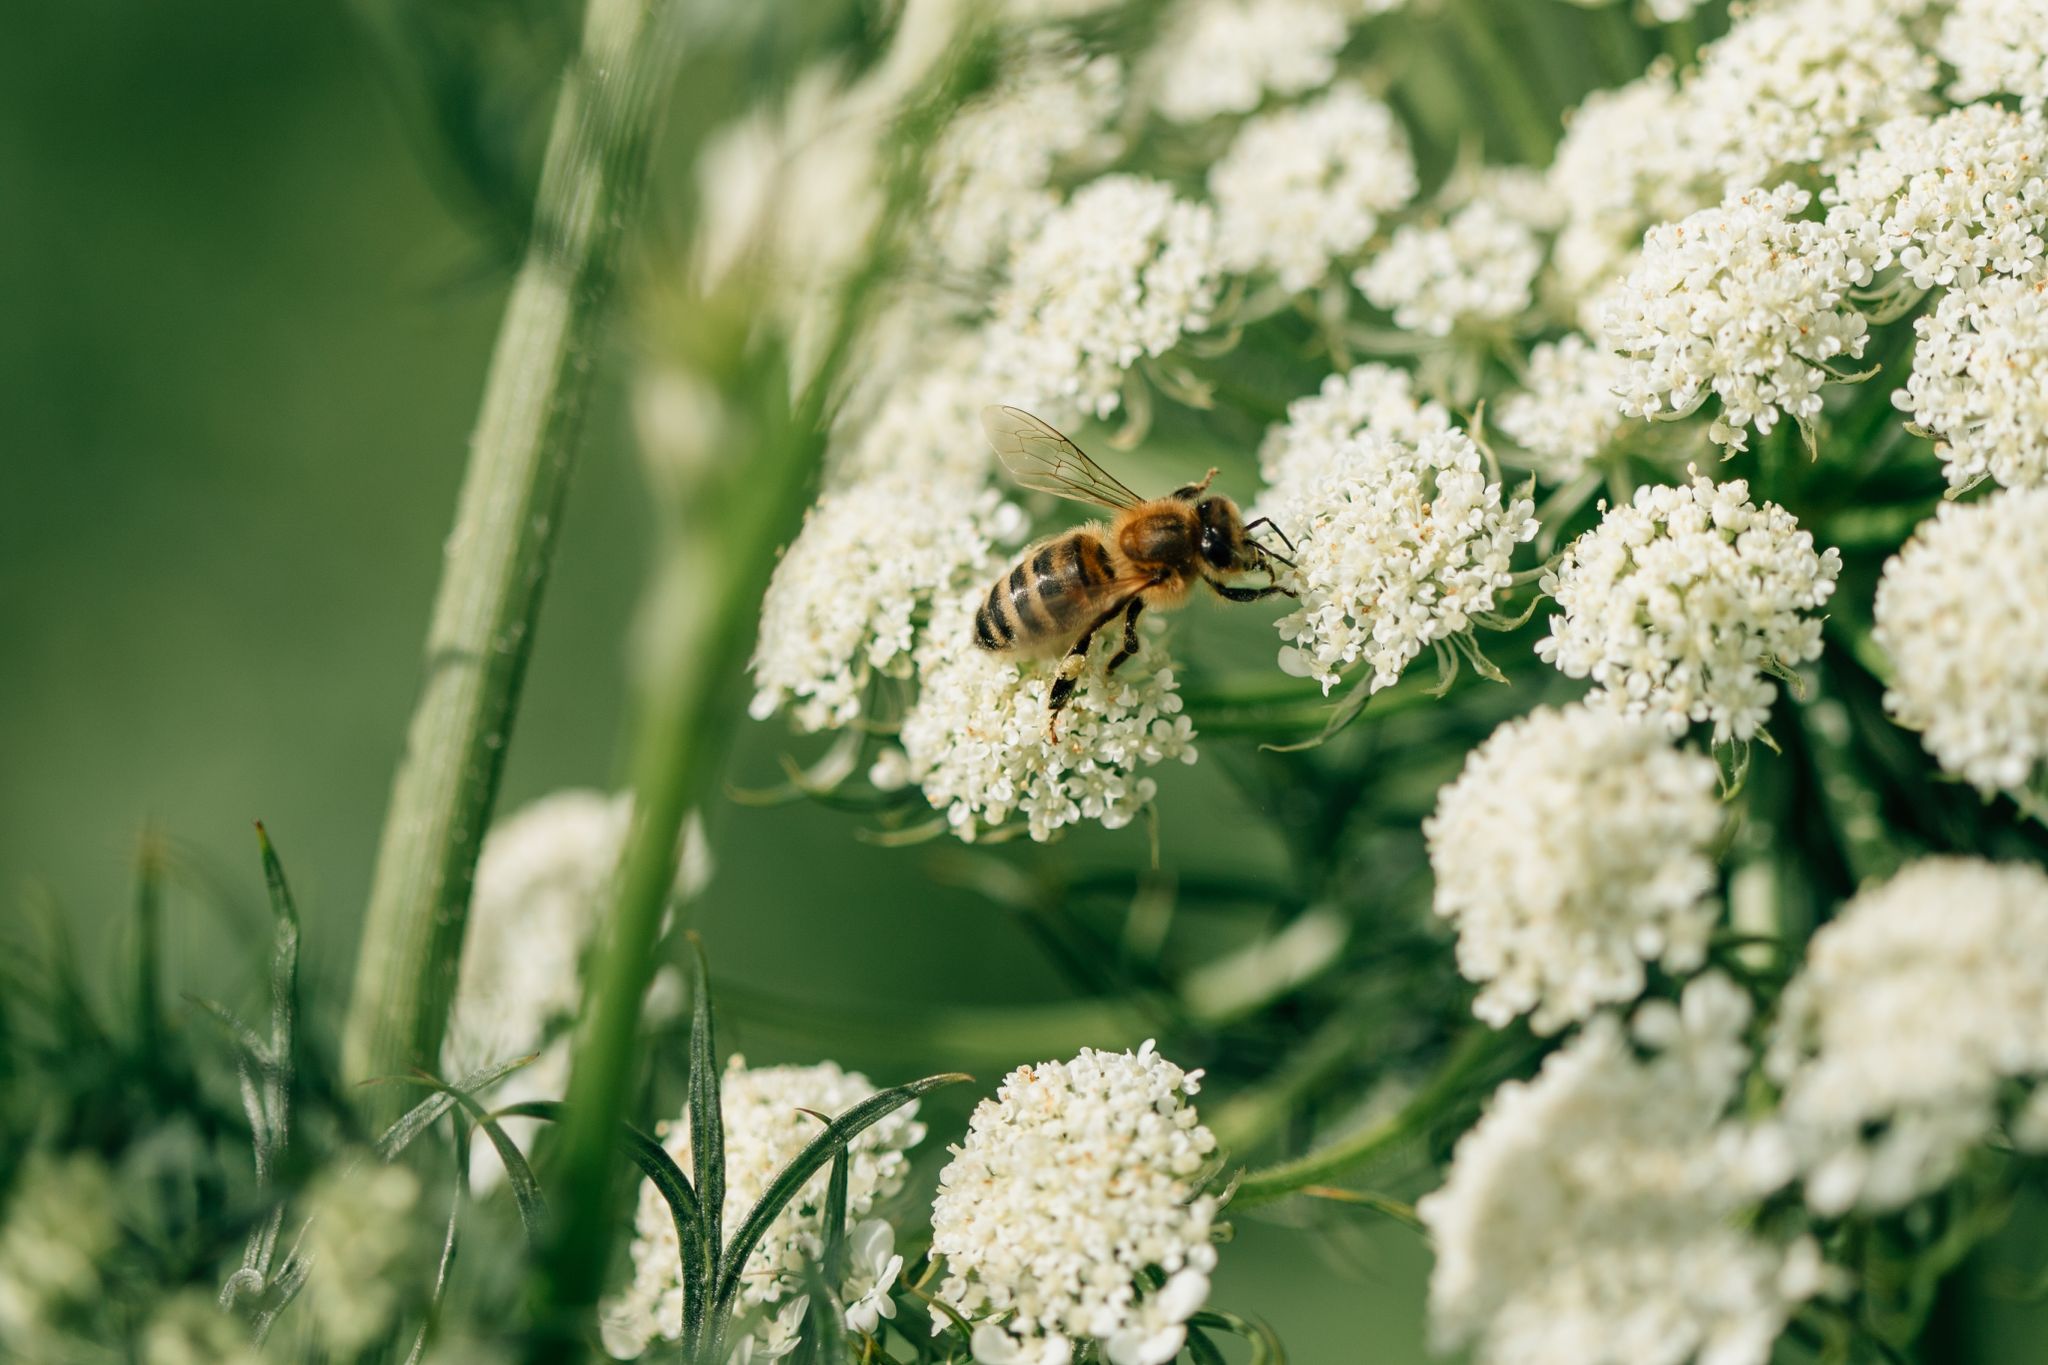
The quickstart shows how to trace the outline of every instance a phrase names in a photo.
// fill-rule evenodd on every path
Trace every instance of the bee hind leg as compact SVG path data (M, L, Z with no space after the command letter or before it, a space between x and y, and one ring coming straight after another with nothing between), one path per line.
M1097 632L1127 608L1124 603L1119 603L1100 616L1080 635L1061 661L1054 675L1048 698L1047 734L1049 742L1058 743L1057 723L1059 714L1069 702L1087 666L1090 647Z

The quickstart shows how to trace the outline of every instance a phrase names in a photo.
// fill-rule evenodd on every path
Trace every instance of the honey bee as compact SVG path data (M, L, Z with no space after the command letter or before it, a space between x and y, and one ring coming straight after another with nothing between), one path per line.
M1123 643L1106 667L1112 673L1138 651L1137 622L1146 606L1160 611L1180 606L1199 582L1231 602L1249 602L1292 591L1275 582L1273 564L1293 562L1250 537L1251 530L1266 524L1293 550L1283 531L1263 517L1246 524L1232 499L1206 492L1217 470L1160 498L1144 499L1109 474L1065 436L1040 419L1012 406L989 406L980 413L987 438L1018 485L1114 510L1109 523L1093 522L1037 542L991 587L974 620L976 644L992 653L1031 657L1063 653L1048 698L1048 736L1056 743L1058 718L1079 684L1095 633L1122 617ZM1263 586L1236 586L1222 579L1255 570L1268 574Z

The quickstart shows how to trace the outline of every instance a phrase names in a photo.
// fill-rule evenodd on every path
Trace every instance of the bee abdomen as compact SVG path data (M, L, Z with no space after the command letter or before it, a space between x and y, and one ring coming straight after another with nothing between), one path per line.
M1042 544L993 585L976 614L975 636L978 646L996 652L1041 648L1064 640L1085 628L1115 576L1115 567L1099 535L1081 530Z

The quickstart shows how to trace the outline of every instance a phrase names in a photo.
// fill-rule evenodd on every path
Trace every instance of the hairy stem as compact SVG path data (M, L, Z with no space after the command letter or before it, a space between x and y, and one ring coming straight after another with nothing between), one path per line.
M456 976L477 852L494 802L570 471L595 371L593 360L618 269L621 244L644 182L652 124L675 63L651 29L672 7L653 0L589 0L580 53L567 74L554 116L538 194L534 227L497 339L428 634L425 676L387 808L343 1041L344 1074L353 1082L436 1064ZM388 1121L400 1100L392 1086L364 1091L372 1122Z

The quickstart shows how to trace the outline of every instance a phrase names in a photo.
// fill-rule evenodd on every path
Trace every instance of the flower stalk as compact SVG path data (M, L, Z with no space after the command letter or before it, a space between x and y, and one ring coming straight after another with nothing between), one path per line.
M387 809L343 1040L344 1075L357 1082L436 1062L455 982L476 858L493 806L595 369L593 362L618 272L621 248L644 182L653 125L675 66L659 0L590 0L579 54L564 79L548 142L530 238L496 343L426 643L426 672ZM373 1122L393 1118L389 1086L365 1091Z

